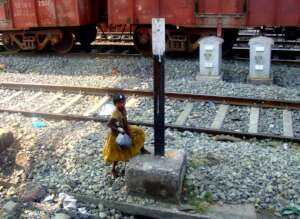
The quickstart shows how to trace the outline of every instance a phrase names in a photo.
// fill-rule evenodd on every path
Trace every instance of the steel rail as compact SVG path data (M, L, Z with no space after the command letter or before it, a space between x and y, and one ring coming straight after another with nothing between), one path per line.
M228 135L237 137L242 138L248 138L264 139L268 138L270 139L287 141L292 142L296 142L300 143L300 138L296 137L291 137L276 135L265 133L248 133L232 131L204 128L181 126L170 124L166 124L165 126L166 130L168 128L173 129L184 132L185 131L210 134L215 135ZM63 114L47 113L17 110L5 109L0 109L0 112L5 113L14 113L21 114L28 117L39 117L47 119L60 120L88 121L92 121L96 122L105 123L109 120L106 118L87 116L74 115L68 114L69 115ZM147 122L127 121L133 125L138 125L146 127L154 127L154 123Z
M264 108L274 108L296 110L300 110L300 102L283 100L267 99L249 98L243 97L221 96L208 95L194 94L184 93L166 92L165 96L168 98L172 98L176 99L187 100L187 99L195 101L210 101L218 103L225 104L243 106L252 106ZM77 93L79 92L90 95L98 95L109 94L122 93L126 95L132 95L152 97L153 96L153 92L149 90L138 90L128 89L110 88L106 87L102 88L90 87L68 86L56 85L42 84L20 83L0 83L0 87L11 89L20 89L41 90L53 92L54 91L64 91L72 93Z

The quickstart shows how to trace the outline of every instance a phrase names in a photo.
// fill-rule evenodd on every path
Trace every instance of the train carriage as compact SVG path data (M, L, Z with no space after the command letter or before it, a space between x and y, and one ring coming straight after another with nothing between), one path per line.
M96 34L96 25L99 19L99 2L92 0L0 0L0 27L3 37L3 44L7 49L16 51L21 50L41 50L49 43L55 51L63 53L70 51L74 43L74 35L76 35L79 42L80 41L86 45L95 40Z
M96 37L96 24L104 35L114 26L121 27L120 35L124 33L126 26L133 37L134 45L143 53L148 55L151 51L151 20L155 17L162 17L166 19L166 47L167 51L194 51L198 46L198 40L203 36L215 35L223 37L225 41L224 47L231 48L239 30L248 27L264 29L269 26L278 33L284 34L287 39L295 39L300 38L300 0L171 0L53 0L0 0L0 30L3 35L3 42L5 47L10 50L42 49L47 45L51 45L53 49L59 52L69 52L73 46L75 40L87 47Z
M217 35L225 38L225 45L231 46L234 38L236 38L238 30L242 28L253 27L275 27L284 32L287 36L295 38L299 37L300 17L300 0L175 0L171 1L167 0L157 0L153 1L143 0L108 0L108 22L111 24L121 24L128 23L136 25L134 40L136 47L145 53L150 51L151 45L151 33L150 26L152 17L162 17L166 18L167 28L167 51L188 51L193 50L198 47L197 43L199 38L208 35Z

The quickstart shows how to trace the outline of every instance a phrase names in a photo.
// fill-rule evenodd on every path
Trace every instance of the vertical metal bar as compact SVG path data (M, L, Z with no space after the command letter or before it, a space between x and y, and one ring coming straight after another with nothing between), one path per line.
M153 56L154 76L154 138L155 142L154 145L155 149L154 151L156 156L164 156L165 152L164 141L165 143L165 74L164 69L165 57L163 56L155 55Z

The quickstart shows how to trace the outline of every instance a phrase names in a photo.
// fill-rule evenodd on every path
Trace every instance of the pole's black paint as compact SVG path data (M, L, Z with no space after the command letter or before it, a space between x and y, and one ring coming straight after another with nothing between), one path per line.
M154 55L153 57L154 79L154 138L155 156L164 156L165 152L165 66L164 68L165 61L165 57L163 54L162 56Z

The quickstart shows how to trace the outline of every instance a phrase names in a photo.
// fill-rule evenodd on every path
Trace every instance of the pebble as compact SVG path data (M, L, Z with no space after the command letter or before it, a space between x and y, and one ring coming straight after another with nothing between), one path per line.
M100 212L99 215L100 218L106 218L107 216L107 214L103 212Z
M16 211L17 213L19 206L19 204L13 201L9 201L5 203L2 208L3 208L4 211L8 214L15 214Z

